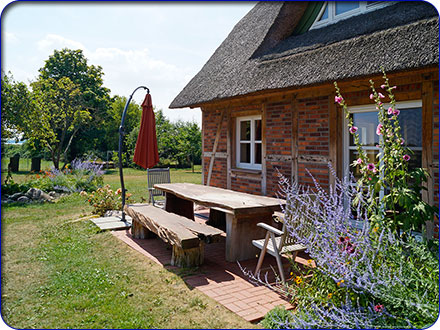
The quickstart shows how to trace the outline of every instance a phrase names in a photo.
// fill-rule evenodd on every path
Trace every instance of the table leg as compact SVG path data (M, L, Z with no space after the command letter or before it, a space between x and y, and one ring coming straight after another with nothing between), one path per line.
M166 192L165 197L165 210L168 212L177 214L188 218L192 220L194 220L194 203L191 201L183 199L178 197L173 194Z
M252 245L252 240L257 239L264 238L266 231L262 228L257 226L257 223L262 222L270 224L272 223L272 213L267 213L265 214L258 214L242 216L235 216L230 214L226 214L226 260L230 262L245 260L257 257L260 252L261 251Z

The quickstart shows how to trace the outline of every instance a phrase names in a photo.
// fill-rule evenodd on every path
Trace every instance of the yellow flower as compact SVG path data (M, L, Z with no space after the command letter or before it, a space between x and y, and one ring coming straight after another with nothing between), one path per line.
M307 262L307 263L310 267L311 265L312 267L313 261L312 259L308 259Z
M290 272L291 277L293 274L293 272Z
M296 276L295 281L297 285L298 283L298 285L302 283L302 278L300 276Z
M333 295L332 293L329 293L327 297L327 299L331 299Z
M343 282L344 284L344 280L343 279L337 283L338 288Z
M373 232L377 233L375 232L377 232L379 228L377 226L373 228Z

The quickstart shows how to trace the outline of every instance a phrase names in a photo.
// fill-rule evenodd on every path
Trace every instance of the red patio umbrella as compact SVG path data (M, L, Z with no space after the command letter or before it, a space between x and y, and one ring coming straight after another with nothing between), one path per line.
M151 95L147 93L144 100L142 104L142 109L143 107L140 129L135 149L133 161L138 165L146 169L155 166L159 161L156 132L155 116L153 110Z

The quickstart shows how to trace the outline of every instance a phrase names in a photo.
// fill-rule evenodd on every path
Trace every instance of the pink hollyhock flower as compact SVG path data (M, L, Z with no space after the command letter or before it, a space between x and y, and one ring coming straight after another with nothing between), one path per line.
M378 102L378 105L381 106L384 104L382 102Z
M395 111L394 109L393 115L397 116L401 113L400 112L397 108Z
M382 312L384 308L384 306L380 304L376 304L378 305L374 306L374 310L379 313L380 312Z
M369 98L371 99L369 100L373 100L374 96L373 94L370 94Z
M388 110L388 115L392 115L394 111L395 110L391 107L389 107Z
M405 142L405 141L402 137L400 143L402 146Z
M363 160L360 158L359 157L356 161L356 164L359 165L363 163Z
M343 102L343 98L338 96L335 96L335 102L339 104L341 104Z
M381 93L379 92L378 94L379 98L385 98L385 96Z
M382 87L380 88L385 89L386 87L386 85L384 84L380 86Z
M381 131L383 127L383 125L382 124L378 124L376 131L377 136L378 135L381 135L382 134Z
M403 157L403 159L406 161L408 161L412 158L408 155L406 153Z
M350 133L352 133L353 134L357 132L358 128L359 127L353 126L349 129Z
M376 168L374 164L373 163L369 163L367 166L367 168L370 172L371 171L375 172L376 170Z

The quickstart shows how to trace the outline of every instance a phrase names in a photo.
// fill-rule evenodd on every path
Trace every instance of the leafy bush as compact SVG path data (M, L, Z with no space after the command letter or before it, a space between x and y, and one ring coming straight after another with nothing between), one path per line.
M122 192L120 188L116 191L111 190L109 185L105 185L104 187L99 188L95 191L91 193L88 193L84 191L81 192L81 196L85 197L90 205L94 208L92 212L93 214L97 214L102 217L107 211L114 210L121 210L122 204L122 199L121 192ZM126 199L128 200L131 195L130 193L126 193Z
M276 306L276 307L267 313L265 317L261 322L261 324L264 328L269 329L287 329L287 327L283 327L283 324L288 324L292 320L292 316L291 312L287 311L284 307L280 306Z
M36 175L32 178L30 183L32 186L40 189L46 191L54 190L69 193L74 192L87 191L91 191L104 183L102 177L104 173L102 170L102 165L96 165L89 159L86 160L76 159L71 162L69 167L61 171L53 168L49 171L46 171Z

